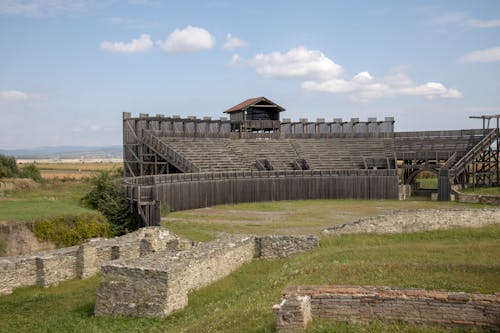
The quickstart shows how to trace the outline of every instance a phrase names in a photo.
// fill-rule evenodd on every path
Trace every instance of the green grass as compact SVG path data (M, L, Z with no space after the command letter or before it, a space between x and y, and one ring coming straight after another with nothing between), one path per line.
M420 188L427 189L437 189L437 184L438 180L437 177L432 177L430 178L418 178L417 177L416 182L420 183Z
M463 191L464 192L470 194L492 195L500 195L500 187L477 187L474 189L471 187L470 187Z
M83 281L75 280L62 283L57 287L42 289L34 287L18 289L12 295L0 297L0 332L7 332L273 332L275 325L271 306L280 300L280 292L290 285L311 284L340 284L385 285L397 287L412 287L458 291L492 293L500 291L500 224L476 229L459 229L397 235L347 235L322 239L319 248L290 258L271 261L255 260L221 280L189 295L189 306L165 319L107 318L93 318L95 290L100 280L96 277ZM336 323L314 322L309 332L450 332L441 328L425 328L400 324L386 324L378 322L368 325L349 325Z
M204 241L212 239L220 232L254 234L317 234L324 228L332 225L350 222L364 217L390 213L391 211L403 210L462 207L465 205L453 202L440 202L425 200L398 201L390 200L303 200L301 201L284 201L249 203L234 205L224 205L187 211L176 212L168 214L162 219L162 225L175 233L197 241ZM477 204L471 207L479 207Z
M7 192L4 196L0 197L0 221L29 221L36 218L82 213L83 212L89 212L90 210L80 206L79 201L90 188L90 183L81 181L54 181L43 182L37 189Z

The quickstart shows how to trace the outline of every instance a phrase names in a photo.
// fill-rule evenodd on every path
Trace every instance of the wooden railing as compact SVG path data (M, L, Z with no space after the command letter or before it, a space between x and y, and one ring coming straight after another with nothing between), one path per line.
M275 129L279 129L281 124L280 120L246 120L248 121L238 122L231 122L234 124L242 124L245 128L258 129L268 129L272 128Z
M450 176L457 177L461 175L465 171L468 164L470 164L473 159L482 151L487 147L491 145L493 141L497 138L498 134L496 129L489 132L485 137L470 150L458 161L450 168Z
M161 154L165 158L173 165L183 172L200 172L200 169L181 154L163 142L154 135L149 131L144 131L143 134L144 143L147 145L157 153Z
M291 171L240 171L209 173L192 173L149 176L130 178L124 180L125 191L129 200L139 205L146 205L160 202L167 205L172 210L181 210L205 207L221 204L232 204L246 202L288 200L323 199L398 199L398 178L395 170L295 170Z
M325 176L391 176L396 174L395 169L380 169L376 170L366 169L353 169L349 170L284 170L262 171L236 171L214 172L188 173L181 173L157 175L123 178L123 184L132 186L137 185L146 186L167 183L173 183L197 181L210 180L225 179L248 178L246 179L257 178L295 177L303 177L314 176L318 177Z
M465 129L461 130L454 130L432 131L418 131L398 132L394 132L394 138L414 138L423 137L427 138L440 137L457 137L478 136L482 136L486 134L486 131L482 129Z

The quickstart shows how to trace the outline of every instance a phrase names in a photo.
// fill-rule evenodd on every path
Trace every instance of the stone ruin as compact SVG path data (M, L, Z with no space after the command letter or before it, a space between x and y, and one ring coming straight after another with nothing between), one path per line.
M26 256L8 257L0 257L0 294L10 294L16 288L36 285L43 287L55 286L61 281L77 278L84 278L94 275L99 272L101 265L112 260L123 258L132 259L166 248L184 249L192 247L192 242L179 237L160 227L147 227L120 237L109 239L97 238L89 240L81 245L46 251Z
M281 303L273 306L273 310L276 315L276 326L278 332L297 332L304 331L312 320L317 319L350 322L368 322L377 320L400 321L411 323L439 325L450 327L479 327L491 330L498 330L500 326L500 293L492 295L478 294L470 294L461 292L429 291L422 289L402 289L385 287L363 286L344 286L333 285L329 286L295 286L287 288L283 293Z
M126 315L140 317L163 317L187 305L189 292L207 285L229 274L242 265L256 258L271 259L282 258L317 247L320 240L315 236L270 236L224 235L214 241L198 244L186 239L179 237L160 227L145 227L129 234L111 239L90 239L81 245L41 252L33 255L14 257L4 257L0 259L0 294L10 294L16 288L35 285L43 287L55 286L62 281L78 278L83 279L101 272L102 280L97 292L95 311L95 316Z
M321 232L327 236L346 234L371 233L380 233L384 234L393 233L403 233L418 232L436 230L442 230L461 227L480 227L500 223L500 208L490 208L474 209L470 208L448 209L424 209L401 211L393 212L385 215L363 218L353 222L336 225L325 229Z
M95 311L96 316L124 315L138 317L164 317L187 305L189 292L203 287L229 274L244 264L256 258L270 259L281 258L317 247L320 241L314 236L270 236L224 235L214 241L197 244L177 236L160 227L147 227L130 234L112 239L92 239L82 245L20 257L0 258L0 294L6 294L18 287L36 285L45 287L55 285L60 281L91 276L101 271L102 279L97 292ZM412 323L437 324L448 326L477 326L489 329L498 329L500 325L500 294L490 295L382 287L344 286L303 286L288 288L283 294L282 303L273 306L278 331L300 331L305 329L310 321L317 318L338 321L365 322L375 320L398 320ZM481 221L480 226L500 222L500 209L462 209L458 210L429 210L396 212L383 217L373 217L326 229L325 234L334 234L369 232L382 233L409 232L447 228L457 226L478 226L474 221Z
M187 250L179 251L168 249L152 253L141 258L117 260L105 264L101 266L102 282L97 291L95 310L95 316L104 316L123 315L139 317L164 317L176 310L181 309L187 305L189 292L203 287L229 274L244 264L258 257L266 259L281 258L316 247L320 243L316 236L267 236L227 235L211 242L201 243Z

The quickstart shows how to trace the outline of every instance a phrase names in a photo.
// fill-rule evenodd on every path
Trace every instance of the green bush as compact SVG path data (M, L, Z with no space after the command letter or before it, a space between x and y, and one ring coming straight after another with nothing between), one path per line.
M10 157L2 154L0 154L0 178L11 178L16 177L19 175L19 171L17 165L16 160L14 157Z
M0 178L30 178L37 182L43 181L38 168L33 164L29 164L21 169L18 168L17 163L15 158L0 154Z
M29 164L23 167L22 167L19 173L20 177L23 178L30 178L37 182L41 182L43 180L39 171L35 164Z
M91 191L86 194L82 201L85 206L97 210L103 214L111 224L113 235L121 235L137 229L137 225L130 210L128 202L124 194L123 189L120 183L120 175L117 173L111 173L107 171L103 171L91 179L92 187Z
M110 237L111 233L111 228L110 224L102 214L98 213L81 213L81 214L61 216L57 217L51 217L35 220L32 224L31 228L36 237L40 239L54 242L59 246L71 246L80 244L86 239L94 237Z

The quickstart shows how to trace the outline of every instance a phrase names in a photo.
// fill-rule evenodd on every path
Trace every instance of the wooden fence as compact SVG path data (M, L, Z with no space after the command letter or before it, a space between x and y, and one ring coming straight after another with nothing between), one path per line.
M199 208L223 204L234 204L247 202L312 199L398 199L398 178L395 170L339 170L323 171L299 170L297 171L249 171L210 173L190 173L137 177L125 179L125 188L127 197L138 206L156 205L159 201L174 211ZM143 221L149 225L155 224L160 221Z

